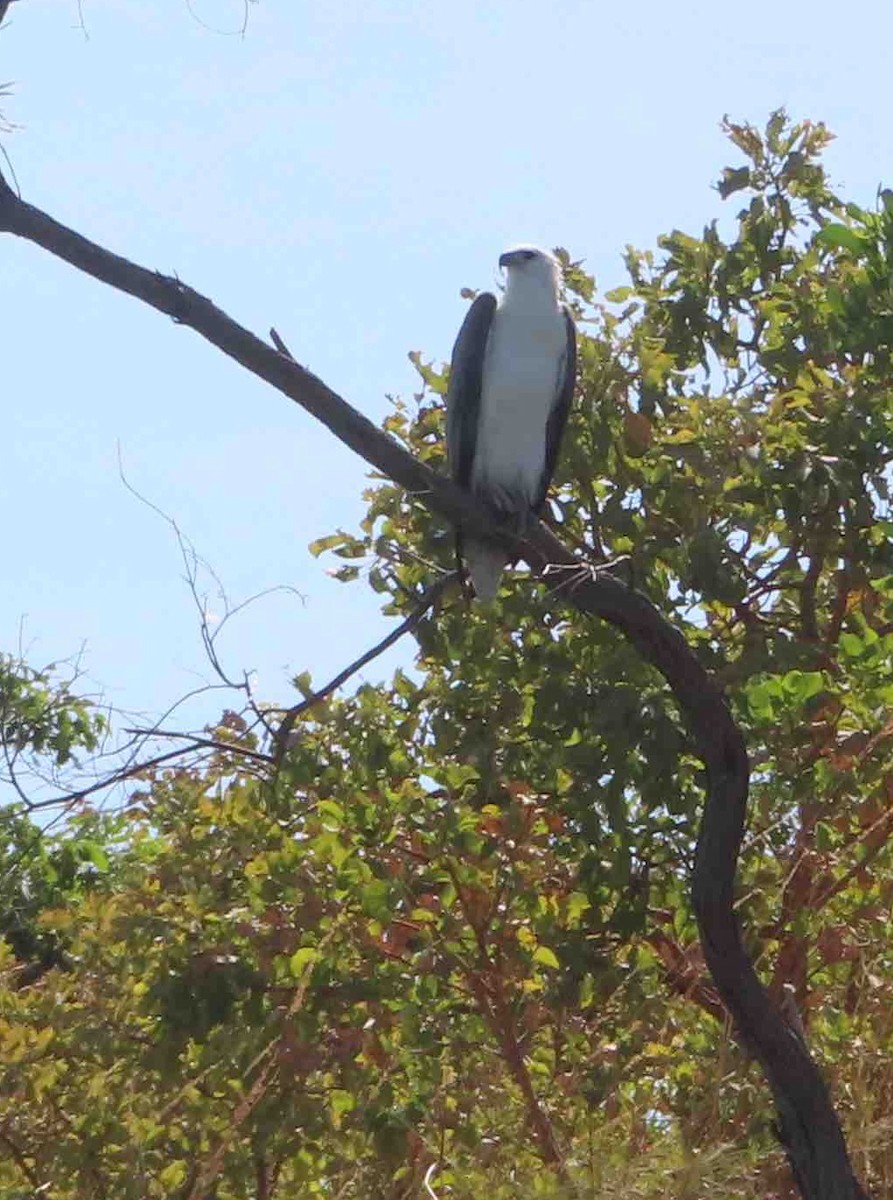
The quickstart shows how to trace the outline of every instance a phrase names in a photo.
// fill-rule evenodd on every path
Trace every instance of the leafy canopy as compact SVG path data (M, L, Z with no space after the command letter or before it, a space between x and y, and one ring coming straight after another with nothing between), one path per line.
M304 712L275 771L250 773L237 752L260 743L231 713L205 768L154 773L105 836L107 863L65 897L44 889L30 921L65 957L21 987L23 948L7 943L0 1003L0 1180L8 1190L45 1187L56 1197L414 1196L436 1160L436 1190L450 1196L641 1196L790 1195L772 1140L768 1097L727 1030L700 959L685 892L702 796L701 769L662 682L612 630L574 615L517 571L492 610L470 612L453 596L416 628L416 670ZM651 251L626 250L628 285L602 297L581 266L564 259L580 326L580 389L551 511L561 536L591 558L628 554L634 580L673 620L725 686L749 744L754 770L751 826L740 874L740 913L761 973L778 996L788 991L834 1084L861 1176L880 1194L893 1185L893 990L891 964L893 788L893 556L891 531L893 197L883 191L871 210L845 203L831 192L819 158L831 135L774 113L765 130L726 123L740 160L723 173L718 190L738 210L693 235L673 230ZM362 527L315 543L339 557L342 579L365 578L393 614L408 611L434 572L450 564L449 536L418 501L376 480ZM424 386L413 402L397 402L387 427L422 459L441 465L445 371L414 356ZM49 859L78 829L49 842Z

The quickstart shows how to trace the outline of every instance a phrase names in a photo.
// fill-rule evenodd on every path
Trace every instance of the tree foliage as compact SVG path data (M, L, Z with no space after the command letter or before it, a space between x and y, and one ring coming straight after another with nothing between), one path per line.
M247 771L239 751L271 748L235 714L226 715L202 768L150 772L116 821L87 817L54 837L10 817L3 887L28 900L28 927L56 956L23 980L27 951L7 934L0 1004L0 1182L11 1196L45 1188L53 1197L417 1196L432 1162L439 1194L455 1196L792 1196L772 1134L770 1104L705 975L686 894L704 780L663 681L611 629L548 604L517 572L493 609L468 611L456 594L416 626L416 670L303 711L267 775ZM751 823L740 878L739 910L760 974L802 1027L833 1084L861 1176L880 1195L893 1186L893 976L891 958L893 791L893 526L889 498L893 413L893 194L864 210L833 195L819 160L829 133L774 113L765 130L726 123L740 162L723 172L718 191L740 210L694 235L673 230L652 252L626 251L629 284L603 297L580 265L565 261L580 325L580 390L551 512L562 537L596 559L626 555L633 582L663 609L725 686L754 761ZM361 529L320 539L346 580L364 577L394 614L407 612L450 557L450 533L399 487L375 480ZM423 389L388 418L388 429L425 462L441 465L444 371L414 355ZM56 863L67 850L77 869L60 879Z

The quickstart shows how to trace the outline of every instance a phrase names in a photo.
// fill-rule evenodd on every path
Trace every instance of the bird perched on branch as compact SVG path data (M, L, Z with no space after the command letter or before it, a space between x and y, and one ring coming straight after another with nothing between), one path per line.
M507 280L499 300L490 292L480 293L469 308L453 349L447 401L447 447L452 479L484 500L500 519L511 519L519 533L541 512L555 468L574 389L577 338L572 315L561 299L562 272L559 261L549 252L530 246L519 246L502 254L498 262ZM494 600L508 555L494 543L458 534L456 544L460 567L463 557L479 600Z

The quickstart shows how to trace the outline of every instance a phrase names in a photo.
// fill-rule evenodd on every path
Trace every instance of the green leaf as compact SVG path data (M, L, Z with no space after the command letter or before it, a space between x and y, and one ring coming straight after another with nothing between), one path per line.
M796 703L801 704L811 697L822 691L826 685L822 672L805 672L796 670L786 674L783 678L782 685L786 694Z
M762 680L751 684L747 687L746 694L750 711L754 717L763 720L773 718L775 711L775 690L770 681Z
M540 944L533 953L533 961L542 965L555 969L559 969L560 965L558 958L552 950L548 947Z
M159 1182L169 1195L184 1182L187 1177L188 1172L188 1168L186 1163L182 1161L175 1161L166 1166L160 1173L158 1177Z
M849 226L833 223L824 226L815 236L816 242L829 247L846 249L856 254L861 254L865 247L862 236Z
M866 644L857 634L846 631L839 636L839 645L842 652L846 657L855 659L862 655L866 649Z
M319 801L317 805L317 811L321 816L325 817L328 824L339 830L343 825L345 816L343 807L336 801L332 799L327 798Z
M751 178L750 169L745 166L737 168L725 168L717 186L720 196L724 199L736 192L750 186Z
M331 577L341 582L351 582L355 580L359 577L360 569L357 565L345 565L328 572Z
M289 957L289 969L292 975L297 978L302 976L307 968L311 965L319 961L319 950L313 947L306 946L300 948L293 954Z
M363 909L368 915L381 921L387 921L391 918L392 910L390 899L391 892L390 885L384 880L375 879L364 885L361 891L360 898Z
M325 552L343 544L346 536L340 532L318 538L310 543L308 547L310 552L314 557L318 557Z

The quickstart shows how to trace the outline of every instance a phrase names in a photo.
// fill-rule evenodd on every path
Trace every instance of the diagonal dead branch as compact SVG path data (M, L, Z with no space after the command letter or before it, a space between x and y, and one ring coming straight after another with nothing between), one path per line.
M130 764L90 785L63 795L35 801L23 800L28 812L57 808L67 810L95 794L137 777L185 755L196 752L196 745L188 745Z
M176 740L189 742L191 747L197 749L201 748L214 750L237 759L241 758L264 765L269 765L273 762L271 756L238 744L200 735L192 732L170 730L158 727L154 727L150 729L128 728L122 732L139 737Z
M749 775L746 747L721 690L684 639L647 598L602 571L588 569L575 577L572 587L559 590L565 603L614 625L665 678L685 714L708 774L708 789L693 874L692 895L706 961L720 995L733 1016L742 1039L765 1069L779 1116L778 1131L801 1194L808 1200L868 1200L851 1169L841 1128L825 1084L805 1045L792 1031L762 985L746 953L733 907L735 869L744 831ZM191 328L236 361L305 408L365 461L418 497L453 525L502 541L540 577L548 568L584 566L541 524L523 540L498 527L473 497L411 456L405 449L289 356L274 350L180 280L154 273L100 247L18 198L0 175L0 230L25 238L104 283L133 296Z
M321 688L285 711L274 739L274 759L279 765L287 749L290 736L298 719L306 712L329 696L366 665L382 654L406 634L412 631L456 577L456 573L450 573L439 580L425 591L413 611L395 628L371 648L343 669Z

